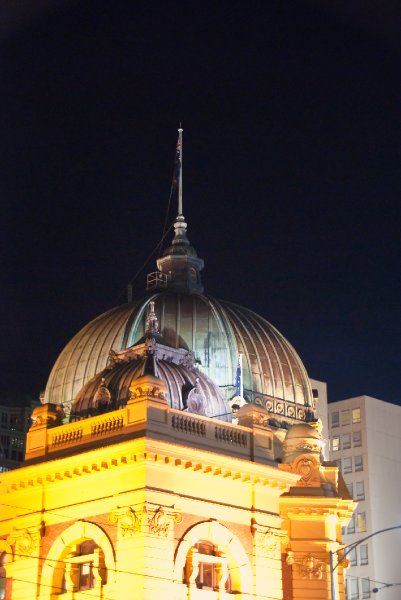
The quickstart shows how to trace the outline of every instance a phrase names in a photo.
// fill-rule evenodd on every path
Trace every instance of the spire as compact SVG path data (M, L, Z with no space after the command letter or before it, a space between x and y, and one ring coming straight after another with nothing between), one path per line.
M184 293L203 293L203 286L201 280L200 273L204 265L204 261L198 257L196 251L191 245L187 237L187 225L183 212L183 202L182 193L183 189L182 176L182 136L183 130L180 125L178 132L178 139L176 149L174 179L175 187L178 181L178 213L174 225L174 237L171 244L157 261L158 272L149 274L147 288L148 290L161 287Z
M182 136L183 130L180 122L180 127L178 130L177 154L177 159L179 171L178 190L178 215L181 216L183 215L182 202Z

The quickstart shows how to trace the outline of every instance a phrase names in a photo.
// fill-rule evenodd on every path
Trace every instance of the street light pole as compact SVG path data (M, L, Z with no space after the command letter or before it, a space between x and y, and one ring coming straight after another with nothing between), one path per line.
M351 551L362 543L375 536L379 534L401 528L401 525L391 527L380 530L368 535L361 539L346 546L344 546L340 549L333 552L331 549L329 553L330 557L330 567L331 589L331 600L336 600L336 593L334 577L334 572L337 568L344 560ZM334 566L334 555L340 550L345 550L344 553Z

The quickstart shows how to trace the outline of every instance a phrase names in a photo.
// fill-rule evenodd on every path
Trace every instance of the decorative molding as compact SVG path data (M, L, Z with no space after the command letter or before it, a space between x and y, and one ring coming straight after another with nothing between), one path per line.
M182 516L179 512L164 508L160 506L156 508L149 508L146 503L142 508L136 510L131 507L116 508L109 514L109 522L119 526L124 537L132 536L140 532L147 533L161 537L168 537L174 523L179 524L182 520Z
M309 579L322 579L325 563L321 561L316 558L311 554L303 557L296 557L293 551L287 551L286 563L289 565L296 565L302 578Z
M7 543L11 546L14 546L14 552L15 560L20 560L28 557L34 554L39 555L40 540L42 536L42 530L39 528L30 528L28 529L13 529L7 539Z
M265 526L253 523L251 527L254 539L255 546L262 554L268 558L276 559L280 559L281 555L281 546L288 544L289 538L286 533L270 526Z

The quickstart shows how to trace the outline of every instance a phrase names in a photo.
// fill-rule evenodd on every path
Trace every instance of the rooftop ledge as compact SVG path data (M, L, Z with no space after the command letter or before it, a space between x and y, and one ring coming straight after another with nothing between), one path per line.
M274 429L262 423L259 413L262 409L254 405L247 405L242 409L244 413L243 424L238 425L199 415L170 408L162 395L149 386L133 396L125 407L68 424L60 424L58 408L55 404L45 404L35 409L32 416L33 423L27 435L25 465L38 463L112 444L140 437L146 437L227 455L259 463L271 465L277 464L274 458L275 439Z

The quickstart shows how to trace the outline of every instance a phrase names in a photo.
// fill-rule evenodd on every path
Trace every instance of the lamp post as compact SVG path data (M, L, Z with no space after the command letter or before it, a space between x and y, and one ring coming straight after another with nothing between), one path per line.
M375 536L379 534L401 528L401 525L386 528L375 532L359 540L341 548L341 550L345 550L344 553L334 566L334 556L339 551L334 551L330 550L329 554L330 558L330 567L331 589L331 600L336 600L336 591L334 577L334 572L340 564L341 564L351 551L362 543ZM390 587L392 585L399 585L397 584L386 584ZM379 587L371 591L379 591Z
M374 583L378 583L382 586L380 587L376 587L371 590L374 593L376 593L385 588L397 586L401 585L401 583L388 583L376 582Z

